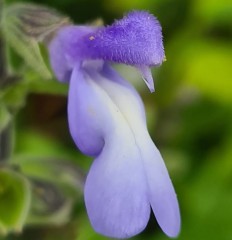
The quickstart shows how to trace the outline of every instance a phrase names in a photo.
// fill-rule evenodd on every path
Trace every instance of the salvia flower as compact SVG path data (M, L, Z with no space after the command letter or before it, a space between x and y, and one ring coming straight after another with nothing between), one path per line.
M61 28L49 45L50 58L52 67L58 80L69 83L68 106L68 117L70 132L78 148L85 154L95 158L86 180L84 194L86 207L92 226L97 232L110 237L121 238L128 238L137 234L145 228L148 222L152 208L158 223L164 232L171 237L177 236L180 226L180 218L177 198L166 168L160 153L152 141L147 130L144 107L140 97L134 88L110 67L110 62L122 63L136 67L141 73L150 90L154 91L154 86L150 67L160 65L165 58L162 40L161 26L154 16L146 12L135 11L130 13L122 19L106 27L78 26L68 26Z

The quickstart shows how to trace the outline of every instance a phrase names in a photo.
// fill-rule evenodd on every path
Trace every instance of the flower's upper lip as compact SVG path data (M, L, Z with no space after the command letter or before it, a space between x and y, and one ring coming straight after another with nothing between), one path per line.
M57 77L61 81L69 81L70 72L77 63L88 60L95 60L100 59L106 61L120 63L134 66L139 69L146 83L151 91L154 91L154 86L152 76L149 68L153 66L158 66L164 61L165 57L162 39L161 27L157 19L152 15L144 11L135 11L129 13L120 20L116 21L111 25L106 27L74 26L73 25L64 27L59 31L49 46L51 58L51 63Z
M163 47L161 27L157 19L152 15L147 12L141 11L135 11L130 13L120 20L116 21L111 25L104 28L100 28L96 31L88 34L83 39L82 48L83 54L85 49L86 58L99 59L131 65L142 65L151 66L160 65L164 59L164 51Z

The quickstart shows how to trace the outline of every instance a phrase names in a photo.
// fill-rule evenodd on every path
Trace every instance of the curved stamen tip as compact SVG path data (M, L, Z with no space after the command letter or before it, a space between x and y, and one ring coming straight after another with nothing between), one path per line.
M149 89L151 93L155 92L154 82L152 74L150 68L146 66L137 66L138 69L144 81Z

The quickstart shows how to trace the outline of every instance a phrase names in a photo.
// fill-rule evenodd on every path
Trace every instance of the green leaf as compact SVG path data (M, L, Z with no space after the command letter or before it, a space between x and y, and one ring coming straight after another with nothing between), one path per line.
M34 70L40 74L40 76L46 79L50 79L51 78L51 74L46 65L44 62L43 58L41 55L38 43L37 44L36 40L25 37L21 31L16 27L13 21L9 19L5 25L4 27L5 31L5 35L8 43L24 60L27 64L33 68Z
M53 79L50 81L42 80L35 72L31 71L26 71L24 75L24 79L29 82L29 91L35 93L51 94L62 95L67 95L68 91L68 84L65 84Z
M68 17L61 14L54 9L40 5L36 4L26 3L17 3L9 6L6 11L6 16L8 16L18 28L25 37L31 38L36 40L37 42L40 41L46 42L50 40L58 29L65 25L72 24ZM8 15L14 15L13 16Z
M75 148L66 148L53 138L49 138L36 131L31 131L27 128L26 130L21 128L17 135L15 146L15 157L16 158L12 159L13 163L20 164L24 162L26 163L30 158L32 162L35 158L40 159L48 158L65 159L69 159L77 164L83 169L89 169L92 159L82 154L77 152Z
M40 48L38 42L47 38L51 38L51 34L65 24L69 23L68 22L67 18L62 16L58 14L53 10L41 6L29 4L14 4L5 8L4 11L2 24L3 28L3 31L8 43L25 61L29 65L45 79L51 79L51 74L47 67L41 54Z
M65 195L73 197L73 198L78 195L82 192L84 183L84 177L85 179L84 173L81 168L80 168L75 164L71 161L67 159L62 159L55 157L34 157L23 156L12 159L12 163L17 164L25 175L30 177L34 179L39 179L56 185L60 187ZM59 178L56 177L59 176Z
M32 190L33 190L31 210L27 220L27 224L40 225L58 225L67 223L70 218L70 215L74 202L80 198L83 189L84 181L84 174L76 165L69 161L49 158L40 158L23 156L13 159L13 164L19 166L22 172L32 180Z
M71 212L73 207L73 201L70 199L66 199L64 203L55 211L51 213L47 213L43 210L46 209L46 206L40 206L44 204L40 202L39 201L38 196L34 196L33 199L33 206L32 210L29 215L27 221L28 224L33 225L59 225L59 226L67 223L70 219Z
M24 106L26 97L28 92L28 81L20 81L16 83L7 87L3 90L5 91L0 92L0 98L2 101L7 107L8 108L14 111L23 106Z
M11 231L16 232L21 232L26 220L29 211L31 199L31 193L30 186L26 178L19 174L11 170L5 169L1 169L0 172L0 234L6 234Z

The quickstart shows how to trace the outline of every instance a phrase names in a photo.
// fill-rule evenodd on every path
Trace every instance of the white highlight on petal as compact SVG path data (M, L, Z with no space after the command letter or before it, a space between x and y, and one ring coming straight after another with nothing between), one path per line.
M141 117L140 113L137 109L141 108L141 102L138 95L135 95L132 90L114 82L112 82L107 79L101 78L101 80L97 82L107 91L126 119L131 130L133 132L136 143L140 150L141 157L143 161L148 185L149 199L153 210L159 225L166 234L171 237L175 237L178 235L180 228L180 216L178 203L174 189L167 170L160 153L151 139L147 131L145 121Z
M139 150L134 140L134 137L128 125L117 106L113 102L106 92L94 81L88 78L85 80L89 86L95 93L95 99L97 98L102 105L109 114L107 119L103 120L102 125L104 133L104 127L109 121L113 124L111 130L108 130L105 136L105 145L101 153L95 160L87 177L85 188L85 199L87 211L91 222L96 231L106 236L120 238L129 238L139 233L146 227L150 214L150 205L148 200L146 180L141 159Z

